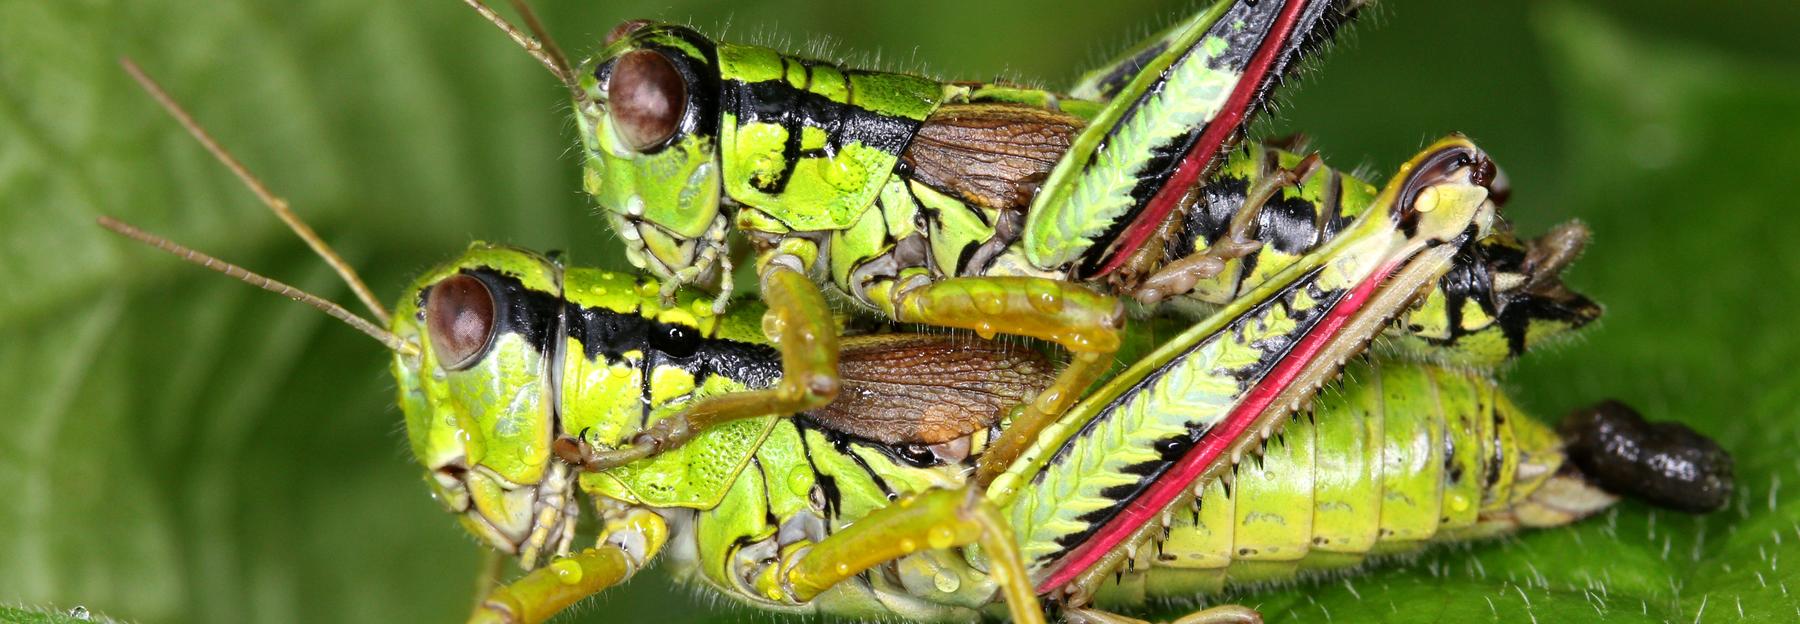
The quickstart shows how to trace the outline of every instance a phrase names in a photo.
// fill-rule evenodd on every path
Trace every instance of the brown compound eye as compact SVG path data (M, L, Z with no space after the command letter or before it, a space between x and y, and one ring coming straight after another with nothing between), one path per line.
M687 85L682 75L666 56L653 50L641 49L624 54L617 60L607 86L607 93L609 113L619 136L635 150L643 151L662 144L675 134L685 113L687 102Z
M460 370L474 364L486 350L495 332L495 303L489 289L477 278L467 275L456 275L438 283L431 288L425 308L427 326L433 349L441 366L449 370Z

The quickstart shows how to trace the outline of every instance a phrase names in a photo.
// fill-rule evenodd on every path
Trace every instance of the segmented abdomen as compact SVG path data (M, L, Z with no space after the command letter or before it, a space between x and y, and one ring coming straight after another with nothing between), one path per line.
M1369 555L1408 551L1430 543L1498 535L1519 528L1512 509L1542 488L1564 462L1561 442L1549 427L1519 412L1488 378L1462 371L1415 364L1364 362L1345 371L1351 382L1323 395L1309 412L1298 414L1266 448L1261 460L1245 458L1232 477L1207 486L1196 504L1169 517L1164 538L1139 547L1126 573L1098 591L1101 602L1137 602L1147 597L1195 595L1217 591L1226 585L1291 578L1305 572L1358 565Z

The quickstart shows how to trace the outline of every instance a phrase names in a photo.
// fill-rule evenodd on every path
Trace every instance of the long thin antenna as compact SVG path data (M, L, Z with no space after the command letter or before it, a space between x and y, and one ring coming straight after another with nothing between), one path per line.
M304 291L291 285L272 279L142 230L107 216L97 218L98 224L119 234L165 251L186 261L221 273L254 286L306 304L342 321L381 342L391 350L410 356L417 356L418 350L391 333L335 303Z
M128 57L121 57L119 61L123 68L208 151L234 174L272 211L340 276L368 309L384 324L392 322L388 312L351 266L317 235L315 231L291 211L285 199L275 195L239 161L220 144L156 82Z
M547 29L526 0L511 0L511 4L525 22L527 27L536 37L543 49L559 69L560 74L564 77L564 82L572 87L575 86L573 69Z
M580 89L576 81L573 69L530 7L520 0L513 0L513 5L525 21L532 34L527 34L501 16L480 0L463 0L466 4L512 39L564 84L578 100L585 100L586 96Z

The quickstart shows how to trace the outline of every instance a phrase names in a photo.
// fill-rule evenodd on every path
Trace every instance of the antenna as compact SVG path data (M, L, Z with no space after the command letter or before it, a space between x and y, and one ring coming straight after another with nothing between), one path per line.
M261 201L334 270L381 323L388 324L392 322L388 312L349 264L318 236L316 232L289 209L286 200L275 195L239 161L221 145L157 83L128 57L121 57L119 61L123 68L209 152L242 181Z
M583 101L587 99L586 94L579 89L573 69L535 13L524 0L512 0L512 5L522 18L531 34L527 34L502 17L480 0L463 0L475 11L497 27L543 65L561 82L568 88L577 100Z
M511 4L523 19L530 30L537 38L541 46L558 68L560 73L564 78L564 82L572 87L575 85L574 72L567 60L544 25L526 0L511 0Z
M261 289L276 293L315 308L376 339L393 351L409 356L419 355L417 348L403 341L392 333L332 302L280 281L269 278L204 253L186 247L162 237L138 229L130 225L107 216L97 218L98 224L116 233L160 249L186 261L229 276Z

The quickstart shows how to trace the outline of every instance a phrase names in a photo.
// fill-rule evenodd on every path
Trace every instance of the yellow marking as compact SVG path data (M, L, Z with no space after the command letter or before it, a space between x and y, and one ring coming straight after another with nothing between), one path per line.
M801 139L800 148L803 150L820 150L824 148L829 138L825 131L819 128L811 126L804 126L801 131Z
M657 368L652 372L651 385L651 400L653 405L662 405L673 399L691 394L696 388L695 377L688 371L680 368L667 366Z

